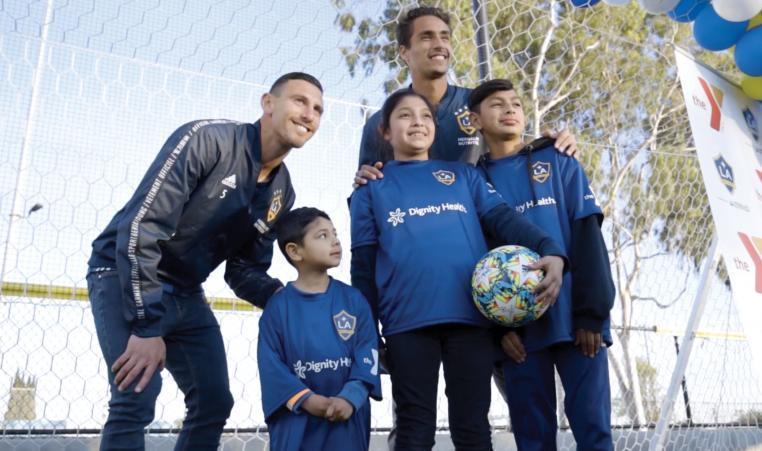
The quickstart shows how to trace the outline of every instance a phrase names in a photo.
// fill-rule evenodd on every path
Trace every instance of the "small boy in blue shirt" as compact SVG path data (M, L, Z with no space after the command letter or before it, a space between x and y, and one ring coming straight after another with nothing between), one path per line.
M261 318L257 353L264 413L269 429L270 449L274 451L291 451L327 449L367 450L369 445L370 421L369 396L380 401L381 395L378 367L377 333L368 303L358 290L328 276L327 270L339 265L343 251L328 214L314 208L298 208L286 214L279 222L277 228L278 244L285 257L299 271L297 280L289 283L270 299Z

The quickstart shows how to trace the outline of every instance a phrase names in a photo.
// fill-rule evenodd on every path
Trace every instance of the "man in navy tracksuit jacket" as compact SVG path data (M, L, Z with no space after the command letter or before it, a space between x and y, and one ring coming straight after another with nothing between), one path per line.
M88 286L98 338L108 367L111 392L109 415L102 433L101 449L144 449L144 429L153 419L156 399L161 389L160 369L166 366L185 395L187 412L175 449L217 450L223 427L234 403L229 386L224 346L219 326L205 299L201 284L221 262L226 261L225 279L237 295L261 308L282 283L266 274L271 262L275 222L294 204L294 194L287 169L282 161L292 148L301 146L316 133L322 112L322 88L318 80L308 74L292 73L280 77L262 98L263 117L253 125L224 120L200 120L183 125L170 136L133 195L93 243L93 252L89 261Z

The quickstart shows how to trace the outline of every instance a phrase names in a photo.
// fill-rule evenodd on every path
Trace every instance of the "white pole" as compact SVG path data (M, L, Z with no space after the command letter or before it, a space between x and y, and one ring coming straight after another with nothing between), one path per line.
M706 303L711 277L715 272L719 259L717 252L717 243L718 239L716 231L713 235L709 251L701 273L700 283L694 300L691 313L683 337L676 363L668 390L661 406L659 418L655 428L654 434L650 442L649 451L663 451L666 438L668 426L672 416L675 400L679 393L696 336L697 331Z
M34 72L31 97L28 110L25 131L20 152L18 170L10 212L7 234L5 242L2 263L0 270L0 294L2 294L2 282L5 282L6 267L9 249L12 243L16 241L14 224L16 220L26 217L26 213L22 209L20 213L16 211L23 203L21 190L25 184L27 169L31 155L30 148L35 129L37 112L40 94L40 88L48 47L48 36L49 28L53 18L53 0L48 0L47 3L45 19L42 25L37 63Z

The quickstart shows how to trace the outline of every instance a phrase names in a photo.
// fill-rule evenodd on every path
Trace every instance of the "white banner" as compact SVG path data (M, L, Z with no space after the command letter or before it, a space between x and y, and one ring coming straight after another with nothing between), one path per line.
M676 61L698 157L718 238L719 251L722 256L730 278L733 299L737 307L751 349L758 374L762 377L762 267L762 129L762 104L745 96L740 89L715 72L695 61L682 50L676 49Z

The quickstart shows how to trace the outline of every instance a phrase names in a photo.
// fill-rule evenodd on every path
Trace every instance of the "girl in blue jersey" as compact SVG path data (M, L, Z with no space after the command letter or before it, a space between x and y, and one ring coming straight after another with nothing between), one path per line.
M340 265L341 247L334 227L326 213L313 208L297 208L281 218L277 226L278 244L285 257L299 271L297 280L288 284L270 299L261 318L257 354L265 419L269 427L270 449L274 451L367 450L369 446L370 418L369 395L375 399L381 398L378 364L377 336L371 312L367 302L357 290L329 277L326 270Z
M537 264L548 273L538 290L542 302L554 302L562 275L565 255L555 242L511 209L474 168L462 163L428 160L428 150L433 141L436 128L431 106L424 97L409 90L392 93L383 106L381 132L393 149L394 159L386 165L383 179L359 188L351 198L352 282L368 299L383 329L397 417L396 450L431 449L434 444L436 421L436 402L439 367L443 365L453 443L458 450L491 450L491 433L487 416L490 402L490 377L494 359L489 323L479 314L470 298L470 277L476 262L488 250L481 226L505 242L524 245L546 255Z
M469 100L472 122L481 132L490 150L478 166L499 193L523 215L563 245L571 263L569 272L565 274L558 300L542 317L518 330L503 331L501 345L508 357L501 367L514 433L519 450L556 450L556 421L555 374L557 370L565 390L565 410L579 450L613 450L610 425L610 397L606 345L610 345L609 314L615 294L606 247L600 229L603 216L583 170L577 160L555 152L552 141L544 139L525 146L522 139L525 123L521 100L508 80L491 80L474 89Z

